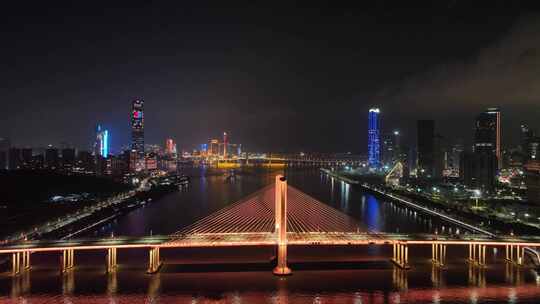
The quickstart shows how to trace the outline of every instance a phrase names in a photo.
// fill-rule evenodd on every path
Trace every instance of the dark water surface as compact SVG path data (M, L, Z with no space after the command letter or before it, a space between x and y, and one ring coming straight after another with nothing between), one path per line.
M105 274L105 252L78 252L76 256L76 270L62 276L58 271L58 253L32 255L33 270L16 278L0 273L0 303L356 303L540 303L540 278L533 269L512 267L501 259L505 252L500 248L489 248L487 254L488 268L481 270L469 267L465 260L467 248L448 246L448 269L441 270L432 267L430 261L431 249L427 247L410 246L409 253L412 269L405 271L394 268L388 261L392 248L374 246L360 247L322 247L289 247L289 259L294 275L284 278L272 276L269 260L273 253L273 248L178 249L161 251L165 264L160 273L153 275L145 274L148 253L143 250L118 251L119 268L115 274ZM90 236L170 234L200 218L244 197L273 181L274 174L239 175L233 182L222 176L213 176L194 178L189 188L184 191L171 194L86 235ZM466 233L454 226L376 198L356 188L321 174L317 170L287 172L289 184L334 207L344 211L363 223L365 227L373 231L420 233Z

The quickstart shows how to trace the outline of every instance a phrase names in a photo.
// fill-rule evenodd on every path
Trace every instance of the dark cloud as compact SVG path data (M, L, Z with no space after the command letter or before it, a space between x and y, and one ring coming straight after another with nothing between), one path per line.
M505 127L505 138L510 142L516 143L518 138L517 128L520 123L525 122L540 128L540 15L531 15L523 17L497 41L479 51L478 53L466 59L438 65L392 86L385 87L377 96L389 106L393 104L406 105L400 108L400 112L408 117L433 117L441 121L439 128L449 135L453 133L471 136L472 120L476 113L487 107L498 106L502 108Z

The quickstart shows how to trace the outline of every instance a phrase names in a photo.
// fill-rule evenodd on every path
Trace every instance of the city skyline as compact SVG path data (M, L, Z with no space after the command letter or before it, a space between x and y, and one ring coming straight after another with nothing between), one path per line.
M55 303L79 302L234 303L484 303L540 303L540 52L540 12L517 1L489 1L442 0L425 3L376 1L355 3L278 1L260 2L163 2L135 0L127 2L8 2L0 12L2 21L0 154L0 301Z
M172 137L183 147L199 142L216 130L226 130L255 150L364 151L368 136L361 129L368 123L364 113L372 104L381 108L389 129L400 128L404 143L414 143L415 120L434 119L444 135L451 133L467 142L473 142L469 135L475 114L489 107L501 107L504 143L518 144L514 135L522 123L538 129L537 116L540 110L537 104L536 67L539 62L537 40L532 37L539 25L535 18L523 13L523 9L494 10L479 19L479 10L460 2L435 9L394 9L382 7L365 10L336 7L323 11L301 7L280 14L280 7L230 9L188 6L156 7L140 4L126 10L112 5L104 12L87 7L83 12L70 8L32 7L24 10L15 5L6 18L12 26L7 28L7 47L2 49L1 60L8 61L2 77L4 85L0 92L8 100L0 126L1 136L9 138L14 145L44 146L65 141L85 148L97 122L103 122L114 136L112 151L118 151L121 145L129 143L129 121L125 121L125 113L135 95L146 99L148 128L144 129L148 142L162 142L163 138ZM54 16L65 18L64 26L50 23ZM128 16L144 16L145 23L141 24ZM50 38L42 42L38 35L46 30ZM50 13L47 18L40 17L42 9ZM423 29L424 37L417 34L419 26ZM305 17L306 22L298 22L298 15ZM152 42L138 45L140 40ZM86 41L94 41L90 48Z

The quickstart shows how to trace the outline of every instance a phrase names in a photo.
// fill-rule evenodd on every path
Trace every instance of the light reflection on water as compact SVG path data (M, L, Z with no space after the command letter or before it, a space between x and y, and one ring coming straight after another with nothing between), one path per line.
M429 264L429 252L411 248L411 258L416 263L409 272L386 265L382 268L350 270L317 270L295 271L291 277L276 278L269 271L194 273L167 271L167 264L158 275L146 275L137 263L144 264L144 259L127 262L123 252L119 254L121 264L118 273L106 274L100 269L80 267L64 276L59 275L52 263L45 263L16 278L0 274L0 303L249 303L468 303L540 303L540 280L534 271L496 262L497 252L492 250L488 258L490 265L485 271L467 266L463 259L466 253L456 253L449 269L441 270ZM272 174L239 176L231 181L222 176L195 177L187 190L172 194L127 215L89 235L145 235L151 231L155 234L168 234L247 195L272 181ZM289 183L318 199L353 216L371 230L408 233L429 232L457 232L456 227L392 203L382 201L352 186L321 174L316 170L305 172L288 172ZM357 256L363 258L384 260L392 254L379 246L371 246ZM319 249L330 255L347 256L345 248ZM306 256L314 255L315 249L308 249Z

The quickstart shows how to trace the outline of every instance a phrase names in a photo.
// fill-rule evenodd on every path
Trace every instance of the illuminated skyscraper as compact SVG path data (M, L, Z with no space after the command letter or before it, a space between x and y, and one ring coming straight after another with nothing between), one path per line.
M474 152L487 152L494 153L497 158L497 168L500 169L502 165L501 148L501 125L500 110L497 108L488 108L486 111L479 114L476 119L475 125L474 148Z
M369 110L368 123L368 163L370 167L378 168L380 165L380 122L379 118L380 110L377 108L372 108Z
M109 133L107 129L102 129L101 125L98 125L96 129L96 136L95 151L95 155L98 156L98 155L104 158L107 158L109 154Z
M145 168L144 161L145 157L144 142L144 101L141 99L135 99L132 103L131 119L132 137L132 152L134 152L136 156L136 162L135 166L136 170L141 170Z
M175 144L173 139L166 139L165 149L165 153L168 155L171 155L176 154L176 144Z
M226 132L224 132L223 135L223 157L225 158L227 157L228 143L228 136Z
M219 153L219 140L217 139L211 139L209 144L208 155L210 155L217 156Z

